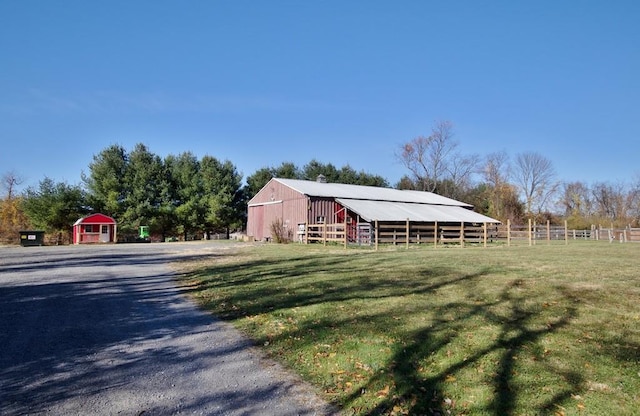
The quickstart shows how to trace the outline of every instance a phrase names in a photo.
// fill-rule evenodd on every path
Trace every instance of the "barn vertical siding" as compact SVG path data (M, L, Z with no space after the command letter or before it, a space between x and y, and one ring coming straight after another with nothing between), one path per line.
M329 224L335 223L336 205L337 205L333 198L312 198L310 202L309 223L314 224L321 223L318 220L319 217L324 217L324 222Z
M271 237L271 226L277 219L282 220L284 226L291 231L292 237L296 238L298 224L308 222L308 197L277 181L272 180L259 191L249 202L249 211L247 227L247 234L258 240Z

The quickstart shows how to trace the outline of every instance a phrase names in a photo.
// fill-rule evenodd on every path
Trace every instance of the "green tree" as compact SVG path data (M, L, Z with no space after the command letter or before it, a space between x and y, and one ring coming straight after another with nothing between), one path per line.
M260 169L246 179L247 184L245 188L245 193L248 199L252 197L270 180L275 177L278 178L310 180L316 181L319 175L323 175L328 182L352 184L383 187L388 187L389 185L386 179L380 176L367 173L363 171L357 172L348 164L339 169L330 163L326 164L314 159L313 159L301 169L297 167L291 162L286 162L277 167L264 167Z
M167 237L176 235L176 228L178 224L178 220L176 212L178 204L177 186L172 173L172 167L175 160L175 156L169 156L162 161L161 166L159 189L159 196L156 214L151 220L149 224L153 233L159 233L163 242Z
M57 233L61 242L63 234L70 238L74 222L87 213L85 192L80 186L70 185L64 182L56 182L46 176L39 184L37 188L31 187L24 192L22 203L23 210L29 219L32 225L49 233Z
M348 164L340 168L337 172L337 183L353 184L367 186L388 187L389 185L386 179L378 175L373 175L363 171L357 172Z
M125 203L128 191L126 184L126 179L128 163L128 156L126 150L121 146L115 144L108 147L93 157L93 161L89 166L89 175L82 173L82 179L88 191L89 203L93 210L114 217L118 223L123 221L126 208Z
M141 225L148 225L157 223L157 217L161 215L160 211L163 185L163 167L161 158L150 152L144 144L137 144L134 149L128 156L128 161L125 179L125 186L127 190L124 200L125 210L123 216L123 222L127 228L136 229Z
M196 156L190 152L184 152L176 157L172 156L168 157L165 161L170 169L173 183L175 187L175 214L178 231L182 234L184 239L187 240L190 234L203 231L205 227L205 201L203 201L203 189L199 172L200 168L200 164Z
M245 195L249 198L253 197L261 189L273 178L300 179L302 178L302 174L295 164L288 162L283 162L279 167L264 167L260 169L246 179L247 184L244 191Z
M312 181L316 180L319 175L323 175L327 182L340 183L340 173L336 167L332 163L325 164L320 162L313 158L310 162L305 165L302 169L301 175L301 179L312 180Z
M225 231L228 237L231 228L241 226L243 222L246 206L241 205L245 197L242 191L242 176L237 171L234 165L228 160L222 163L214 157L204 156L200 162L200 173L205 204L205 226L208 239L210 231Z

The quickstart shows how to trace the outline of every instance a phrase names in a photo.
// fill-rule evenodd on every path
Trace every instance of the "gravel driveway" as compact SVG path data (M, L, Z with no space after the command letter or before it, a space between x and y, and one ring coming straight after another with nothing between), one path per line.
M168 263L181 258L194 258L219 253L230 245L202 242L184 243L49 247L0 247L0 415L40 414L61 415L163 415L186 414L227 415L322 415L331 413L332 409L314 395L309 387L263 356L233 328L199 309L179 292L174 283Z

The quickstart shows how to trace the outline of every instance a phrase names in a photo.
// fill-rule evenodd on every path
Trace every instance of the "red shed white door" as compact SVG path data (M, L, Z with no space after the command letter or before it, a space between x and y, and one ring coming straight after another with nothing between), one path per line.
M101 225L100 239L100 243L101 242L105 243L110 242L110 227L107 225Z

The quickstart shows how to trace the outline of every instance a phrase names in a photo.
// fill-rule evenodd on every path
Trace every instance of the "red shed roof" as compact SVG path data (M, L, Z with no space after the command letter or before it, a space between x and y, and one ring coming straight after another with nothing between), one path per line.
M82 218L76 221L73 225L86 224L116 224L116 222L113 218L100 213L96 213Z

